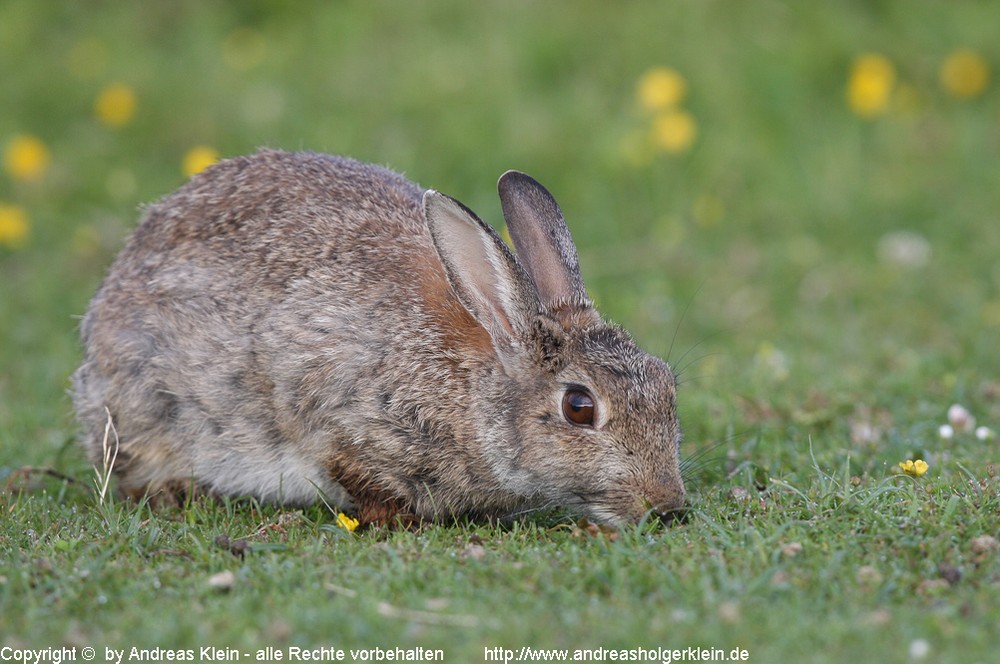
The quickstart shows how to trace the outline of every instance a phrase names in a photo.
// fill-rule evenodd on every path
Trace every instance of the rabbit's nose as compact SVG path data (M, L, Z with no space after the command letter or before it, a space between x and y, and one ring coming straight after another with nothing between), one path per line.
M688 506L685 501L685 492L683 488L664 488L652 493L644 498L642 502L645 510L665 524L683 523L687 521Z
M676 507L655 506L651 509L651 513L665 525L684 524L688 522L689 514L689 507L686 503Z

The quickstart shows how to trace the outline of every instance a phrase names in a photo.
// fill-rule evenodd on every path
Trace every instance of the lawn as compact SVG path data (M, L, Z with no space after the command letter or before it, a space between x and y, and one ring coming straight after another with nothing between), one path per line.
M45 649L94 647L98 662L123 649L123 661L238 654L241 661L344 651L346 661L441 651L449 662L499 661L523 648L604 649L603 660L651 652L689 661L745 650L749 661L993 661L1000 614L1000 479L1000 188L995 185L1000 136L995 7L986 2L696 3L400 3L47 3L7 0L0 9L0 151L0 649L3 659ZM510 167L531 173L559 198L579 247L584 278L600 309L677 368L691 512L686 523L606 531L553 513L502 527L463 523L349 532L322 506L302 511L200 500L160 511L95 492L95 474L77 444L67 379L80 360L77 321L144 204L168 193L211 157L250 153L260 146L339 153L382 164L463 201L493 223L501 222L495 179ZM928 470L904 474L898 463L920 458Z

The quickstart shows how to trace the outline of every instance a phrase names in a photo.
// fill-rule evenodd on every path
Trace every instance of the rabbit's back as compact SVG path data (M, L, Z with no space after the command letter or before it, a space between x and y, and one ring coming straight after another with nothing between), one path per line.
M346 158L329 155L263 150L254 155L227 160L208 169L173 194L148 207L142 223L118 259L115 270L155 267L167 262L191 259L199 263L251 266L251 271L240 275L264 286L283 286L288 280L301 277L319 264L337 259L339 251L357 251L360 239L376 239L385 252L416 239L429 250L430 243L420 209L422 190L396 173Z
M356 433L375 417L363 409L378 401L380 375L396 371L388 358L404 351L408 364L426 365L423 373L447 381L433 366L455 335L476 335L474 322L452 296L422 215L420 188L392 172L344 158L316 154L266 151L220 163L198 176L174 194L150 206L92 302L83 323L84 362L74 378L76 407L85 427L92 461L100 462L109 411L122 441L116 468L123 488L137 493L170 487L171 483L189 481L219 493L293 502L311 502L318 488L337 500L349 500L328 472L338 449L356 443ZM434 352L404 346L415 337Z

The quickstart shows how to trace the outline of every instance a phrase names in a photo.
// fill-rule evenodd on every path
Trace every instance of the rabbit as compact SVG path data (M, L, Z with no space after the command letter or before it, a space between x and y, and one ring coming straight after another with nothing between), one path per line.
M494 229L456 199L420 187L391 171L344 157L263 149L253 155L220 161L144 211L143 219L114 261L80 325L85 358L73 377L73 398L90 458L99 468L108 444L117 445L112 469L120 491L130 497L186 495L189 490L289 506L329 501L367 525L401 520L510 519L554 507L598 523L623 524L675 513L684 505L675 378L667 363L641 350L626 331L601 319L584 287L576 250L560 208L545 187L521 172L509 171L498 180L499 196L516 256Z

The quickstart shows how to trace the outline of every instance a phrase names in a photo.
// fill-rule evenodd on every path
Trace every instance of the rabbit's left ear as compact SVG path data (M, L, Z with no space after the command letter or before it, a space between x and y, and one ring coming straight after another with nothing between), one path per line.
M580 271L577 251L560 208L551 194L538 182L526 174L516 171L508 171L499 179L498 190L506 223L519 259L533 282L541 304L547 308L557 309L567 304L586 308L591 306Z
M489 334L497 351L503 353L518 345L518 340L527 338L533 322L540 309L538 298L528 276L493 228L477 217L473 212L456 200L429 189L423 196L424 209L434 245L443 264L449 281L458 298L474 318Z

